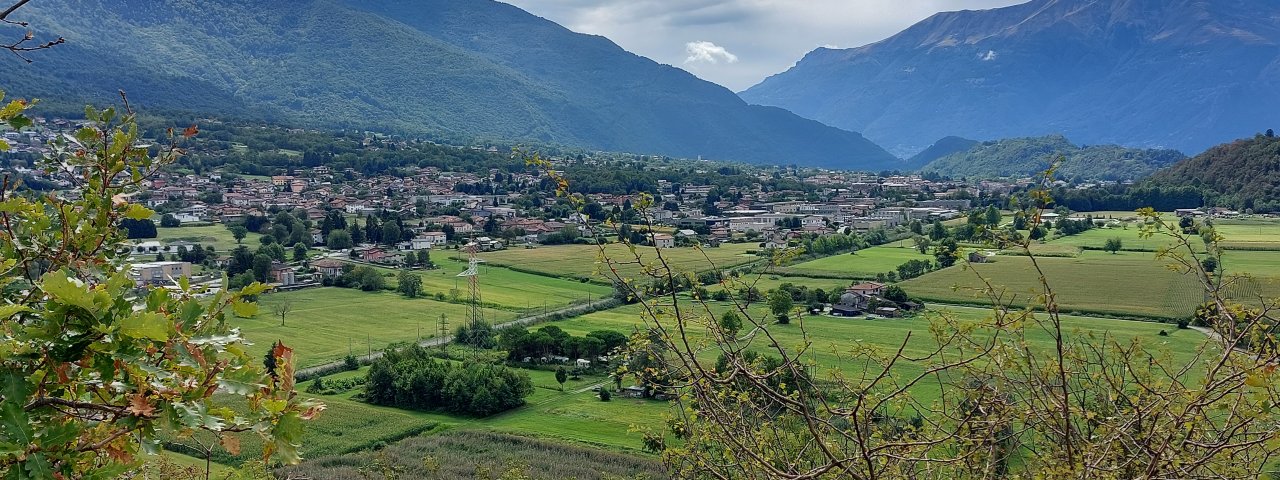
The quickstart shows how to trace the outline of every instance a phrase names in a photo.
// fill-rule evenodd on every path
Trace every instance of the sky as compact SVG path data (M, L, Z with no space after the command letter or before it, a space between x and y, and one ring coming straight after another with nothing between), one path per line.
M501 0L558 23L574 31L605 36L627 50L663 63L680 67L706 80L740 91L789 68L806 53L818 47L851 48L882 40L937 12L967 9L984 9L1023 3L1027 0Z

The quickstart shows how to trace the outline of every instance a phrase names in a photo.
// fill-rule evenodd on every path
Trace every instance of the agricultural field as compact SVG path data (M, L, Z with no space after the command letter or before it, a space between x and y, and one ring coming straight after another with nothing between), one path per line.
M933 260L933 256L921 253L910 246L891 247L887 246L878 246L851 253L835 255L777 269L781 273L800 276L808 275L854 279L864 279L875 278L876 274L894 271L898 266L911 260Z
M1225 239L1222 244L1225 249L1248 250L1267 250L1280 251L1280 220L1272 218L1243 218L1239 219L1223 219L1214 221L1214 227Z
M612 479L617 478L648 479L665 478L664 471L656 458L612 452L559 443L488 432L454 430L433 435L411 438L389 446L378 453L366 452L336 457L324 457L276 472L282 477L318 480L364 478L360 468L379 460L400 467L407 478L492 478L479 472L487 472L507 478L570 478L582 480Z
M1063 310L1125 316L1160 318L1182 318L1190 316L1203 300L1203 293L1193 277L1170 271L1166 266L1169 261L1156 259L1153 254L1142 252L1124 252L1113 254L1097 251L1085 251L1077 258L1043 257L1037 259L1054 289ZM973 271L955 267L934 272L901 284L910 295L929 301L948 303L988 303L975 289L981 286L977 273L987 278L993 285L1003 288L1009 301L1016 305L1025 305L1039 290L1039 280L1029 258L1014 256L998 256L990 263L972 265Z
M360 354L383 349L388 343L413 341L433 337L440 314L446 314L451 326L456 327L465 319L467 305L442 302L422 298L410 299L391 292L365 292L353 289L335 288L314 288L260 296L258 312L253 318L232 318L232 325L241 328L244 336L253 343L250 352L256 355L264 354L273 342L281 340L293 348L300 367L304 368L339 360L350 353ZM519 315L513 312L484 309L486 320L497 323L513 320ZM274 314L275 307L287 301L291 307L282 326L279 317Z
M604 274L605 266L601 263L599 247L592 245L562 245L558 246L545 246L532 249L515 248L479 254L485 261L495 265L508 266L555 276L578 278L589 278L600 281L608 281ZM660 253L673 267L681 271L701 271L738 266L762 260L759 256L746 252L759 249L757 243L724 243L720 247L699 249L691 247L664 249ZM641 276L642 269L626 246L621 244L609 244L605 248L609 256L617 262L627 262L617 266L623 278L636 278ZM636 251L645 262L658 262L653 247L637 246Z
M603 285L517 271L493 265L482 265L479 270L479 282L482 294L482 303L495 304L509 310L518 311L547 308L554 309L576 303L584 303L589 299L599 299L610 295L613 289ZM423 280L423 292L427 295L443 294L449 297L455 288L464 299L467 294L467 279L456 275L467 268L466 262L446 257L438 252L432 259L439 269L424 271L415 271ZM396 283L396 278L388 278L390 286Z
M976 321L990 316L989 309L945 306L933 308L929 313L913 318L883 319L846 318L806 315L786 326L776 325L770 327L770 333L780 344L793 348L803 343L802 329L807 332L812 345L809 356L823 368L838 368L847 373L856 373L859 366L844 362L840 355L847 355L855 345L871 345L886 349L896 349L909 333L915 332L905 351L909 355L925 355L934 344L927 334L930 320L935 315L949 315L961 321ZM1139 337L1155 348L1167 348L1176 361L1189 361L1195 349L1206 341L1206 337L1194 330L1178 330L1172 325L1147 322L1064 315L1063 319L1068 335L1111 335L1123 341ZM645 328L640 307L628 306L607 311L599 312L553 323L573 335L581 335L593 330L606 329L626 331ZM1051 352L1055 343L1048 334L1037 328L1027 331L1032 349ZM908 375L922 371L923 366L904 362L895 370L895 374ZM734 307L727 303L709 303L713 314L718 315ZM751 306L752 316L762 319L769 318L763 304ZM706 361L714 361L717 353L708 350L703 356ZM919 393L926 396L937 395L936 391L924 389ZM1167 336L1159 336L1161 329L1171 333ZM688 310L704 314L701 308ZM742 339L750 338L749 334L743 334Z
M163 243L169 243L177 241L186 241L199 243L206 246L212 245L218 253L223 254L234 249L237 245L233 235L225 225L217 224L213 225L176 227L172 228L157 228L158 240ZM260 245L259 240L261 234L254 232L249 232L243 240L243 244L254 250Z

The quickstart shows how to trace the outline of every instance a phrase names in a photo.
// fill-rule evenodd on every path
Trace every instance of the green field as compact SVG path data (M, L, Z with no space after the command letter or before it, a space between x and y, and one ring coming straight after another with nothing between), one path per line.
M1153 254L1123 252L1115 255L1097 251L1086 251L1076 258L1043 257L1037 259L1057 295L1058 301L1064 311L1069 311L1162 318L1181 318L1190 316L1203 300L1203 294L1194 278L1166 269L1167 261L1155 259ZM984 276L994 285L1003 289L1010 303L1023 306L1039 292L1039 279L1028 257L998 256L990 263L972 265L973 271L955 267L934 272L901 284L910 295L930 301L949 303L990 303L975 291L981 284L975 272Z
M545 306L552 309L568 305L606 297L612 292L612 288L602 285L522 272L491 265L481 265L479 279L482 301L488 304L497 304L511 310L541 309ZM423 280L423 291L430 296L440 292L448 297L455 288L465 298L468 292L467 279L456 275L467 268L467 263L437 254L431 259L440 268L428 271L416 271Z
M1280 251L1280 220L1269 218L1242 218L1240 219L1226 219L1214 221L1214 228L1226 238L1222 243L1223 247L1227 249L1254 250L1273 250Z
M466 305L441 302L421 298L411 299L389 292L365 292L353 289L333 288L314 288L261 296L258 314L252 318L236 318L232 320L234 326L241 327L244 336L255 344L249 349L256 354L264 353L275 341L280 340L293 347L300 367L309 367L341 359L350 353L360 354L383 349L388 343L412 341L433 336L437 321L444 313L453 328L462 323L466 315ZM496 323L510 321L518 315L513 312L484 309L486 320ZM287 300L292 305L283 327L273 312L275 306Z
M1127 228L1122 227L1096 228L1074 235L1056 238L1049 241L1047 245L1054 245L1071 246L1096 250L1101 250L1108 239L1117 238L1121 239L1122 245L1122 250L1131 251L1153 252L1160 248L1173 244L1172 238L1164 235L1154 235L1149 238L1141 238L1140 234L1141 230L1139 222L1126 223ZM1203 243L1198 236L1193 236L1193 244L1199 250L1203 250Z
M894 271L898 266L911 260L934 260L932 255L922 254L917 250L908 246L894 247L880 246L857 251L851 254L838 254L778 269L782 273L801 276L809 275L826 276L854 279L864 279L875 278L876 274Z
M234 249L237 245L233 235L225 225L193 226L169 228L157 228L158 240L164 243L179 241L187 241L199 243L204 246L213 245L218 253L224 253ZM242 243L252 249L256 249L259 244L260 233L249 232Z
M515 248L501 251L481 253L481 257L487 262L497 265L507 265L526 270L559 276L596 279L606 281L605 271L607 267L600 261L600 248L592 245L562 245L558 246L545 246L533 249ZM689 247L662 249L661 254L672 267L680 271L700 271L737 266L761 260L762 258L745 252L759 249L757 244L738 244L726 243L719 247L700 249ZM623 278L637 278L642 276L642 267L624 244L609 244L605 248L609 256L618 263L617 267ZM636 252L646 264L656 264L657 258L654 248L638 246Z

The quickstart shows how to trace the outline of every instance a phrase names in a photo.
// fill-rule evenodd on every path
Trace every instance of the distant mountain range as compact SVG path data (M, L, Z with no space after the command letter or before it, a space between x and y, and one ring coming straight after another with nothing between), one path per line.
M1187 157L1176 150L1128 148L1114 145L1078 146L1059 134L1043 137L1015 138L983 142L973 142L969 148L940 156L921 167L921 171L956 177L982 178L1003 177L1027 177L1042 174L1057 161L1061 161L1054 178L1089 180L1138 180ZM957 148L964 145L963 139L944 140L943 146ZM925 152L939 153L940 146L936 145ZM925 160L918 157L912 161Z
M1274 0L1038 0L994 10L939 13L886 40L854 49L815 49L791 68L739 94L749 102L778 106L837 127L854 130L900 154L919 151L935 139L950 135L983 139L1033 136L1060 133L1083 143L1175 148L1189 153L1272 126L1280 109L1280 5Z
M749 105L730 91L680 70L627 52L605 38L575 33L509 5L489 0L300 0L281 2L238 0L43 0L24 7L14 18L29 21L41 36L65 35L68 44L34 54L31 66L12 61L0 75L0 86L13 96L116 103L121 88L142 108L172 109L313 126L355 128L511 142L525 141L602 150L766 163L814 165L852 169L901 168L902 162L860 135L805 119L779 108Z

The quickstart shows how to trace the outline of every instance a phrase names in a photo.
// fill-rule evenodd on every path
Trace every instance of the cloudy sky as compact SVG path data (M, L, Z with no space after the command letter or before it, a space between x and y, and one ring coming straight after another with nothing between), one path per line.
M1027 0L502 0L580 32L606 36L625 49L661 62L683 68L701 77L738 91L748 88L768 76L788 69L807 52L819 46L854 47L881 40L939 11L990 8L1022 3Z

